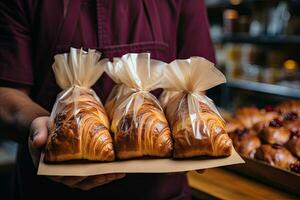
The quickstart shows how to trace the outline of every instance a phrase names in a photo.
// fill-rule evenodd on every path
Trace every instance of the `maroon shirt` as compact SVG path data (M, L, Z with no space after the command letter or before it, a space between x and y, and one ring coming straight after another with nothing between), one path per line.
M23 84L31 87L31 97L50 112L55 100L56 96L60 90L55 81L51 66L54 54L68 52L70 47L95 48L102 52L103 57L112 58L130 52L150 52L153 58L168 62L178 58L187 58L191 56L202 56L214 62L214 53L209 34L207 16L203 0L56 0L47 1L35 0L0 0L0 81L12 84ZM114 199L190 199L190 194L187 187L185 174L128 174L125 178L94 189L87 192L69 188L61 184L53 182L44 177L36 175L36 171L31 162L27 146L21 144L19 150L17 161L16 178L19 188L13 193L26 199L45 198L54 199L55 197L71 199L92 199L96 197ZM104 74L93 87L104 103L114 83Z

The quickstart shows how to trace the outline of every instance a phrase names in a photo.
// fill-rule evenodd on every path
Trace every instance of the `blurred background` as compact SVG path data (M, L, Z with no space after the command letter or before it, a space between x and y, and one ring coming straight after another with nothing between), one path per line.
M249 105L256 105L260 107L279 102L286 99L300 99L300 0L206 0L207 9L210 23L211 36L215 47L218 68L226 75L228 82L209 91L208 92L209 97L213 99L219 108L232 111L239 107ZM14 166L17 144L4 138L0 138L0 196L8 196L10 189L10 184L12 177L12 170Z
M211 27L211 34L215 47L218 66L227 77L227 84L221 86L209 91L210 97L216 101L217 105L230 111L234 110L238 107L250 105L255 105L262 107L268 104L273 104L288 98L300 98L300 0L206 0L208 14Z

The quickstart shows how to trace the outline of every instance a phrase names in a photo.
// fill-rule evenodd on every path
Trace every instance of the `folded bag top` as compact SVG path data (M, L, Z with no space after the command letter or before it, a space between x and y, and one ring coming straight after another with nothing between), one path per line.
M115 158L113 145L111 136L109 132L109 121L104 108L100 100L94 91L90 88L100 77L103 74L105 65L103 61L99 61L101 54L93 49L86 52L81 49L70 48L70 53L60 54L55 56L55 61L52 67L53 68L57 84L64 90L58 95L50 116L49 123L49 135L45 149L45 162L52 162L83 159L95 161L111 161Z
M105 105L107 111L112 120L111 126L111 130L114 134L114 141L117 159L127 159L137 157L149 156L162 157L169 157L172 155L173 145L170 130L166 119L158 100L149 92L158 88L160 84L164 67L166 66L166 63L156 60L150 59L150 53L144 53L140 54L130 53L118 58L114 58L113 62L108 62L106 69L107 73L117 84L111 93Z
M170 125L174 142L174 158L184 158L196 156L229 156L231 153L232 143L225 130L225 124L212 101L201 92L220 84L226 82L224 75L214 67L214 64L201 57L193 57L183 60L175 60L169 64L164 70L164 75L160 87L164 89L164 91L160 97L160 101Z

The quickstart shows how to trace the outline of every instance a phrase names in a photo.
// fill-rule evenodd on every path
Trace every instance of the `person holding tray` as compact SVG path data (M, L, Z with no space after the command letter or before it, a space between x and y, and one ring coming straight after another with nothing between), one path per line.
M127 53L150 52L153 58L166 62L179 58L185 59L194 56L201 56L215 63L214 51L209 33L209 27L204 0L183 0L175 1L167 0L163 1L151 0L132 1L114 0L109 1L99 0L56 0L52 1L28 0L2 0L0 6L0 133L13 139L19 143L17 161L15 169L13 199L96 199L190 199L191 195L188 187L185 173L165 174L113 174L84 177L48 177L36 175L36 167L48 136L47 126L50 112L60 89L55 80L51 65L56 54L68 52L71 47L87 49L92 48L99 50L103 56L108 58L119 57ZM113 82L107 75L103 75L93 87L100 99L104 103L113 86Z

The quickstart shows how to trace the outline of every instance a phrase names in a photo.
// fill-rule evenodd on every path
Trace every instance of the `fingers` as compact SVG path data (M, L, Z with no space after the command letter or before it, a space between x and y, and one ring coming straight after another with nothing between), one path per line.
M78 188L84 190L89 190L102 185L107 184L115 180L117 180L125 177L125 174L106 174L102 175L92 176L88 177L81 182L75 185L75 188Z
M54 181L63 183L65 185L72 188L76 188L84 190L89 190L96 187L109 183L115 180L117 180L125 177L125 174L118 173L120 174L108 174L100 175L85 177L86 176L80 177L81 176L74 177L70 176L66 177L55 177L53 176L48 178Z
M50 176L52 177L47 177L50 179L56 182L60 182L70 187L74 187L76 184L81 182L88 177L84 176L66 176L68 177L60 176Z
M32 140L32 144L34 148L39 148L43 147L46 143L48 135L48 123L49 117L45 117L47 116L43 117L39 117L32 121L30 129L30 139Z

